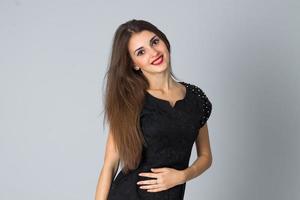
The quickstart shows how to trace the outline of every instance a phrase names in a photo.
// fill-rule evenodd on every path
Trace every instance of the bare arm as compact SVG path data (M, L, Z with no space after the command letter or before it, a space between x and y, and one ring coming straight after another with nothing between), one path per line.
M107 139L103 166L100 173L96 190L95 199L96 200L107 200L109 190L110 190L112 180L116 173L118 169L119 165L119 155L115 146L115 145L111 132L109 132Z
M198 157L193 163L191 166L183 170L185 178L185 182L186 182L198 176L211 166L212 162L212 156L210 146L207 122L199 131L198 138L197 136L196 143L197 153Z

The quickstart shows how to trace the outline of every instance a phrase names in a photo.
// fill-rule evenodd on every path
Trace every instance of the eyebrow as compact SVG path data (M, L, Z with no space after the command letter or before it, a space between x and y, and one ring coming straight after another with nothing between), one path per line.
M150 39L150 43L155 39L156 35L155 35ZM140 47L134 51L134 53L139 50L143 48L144 47Z

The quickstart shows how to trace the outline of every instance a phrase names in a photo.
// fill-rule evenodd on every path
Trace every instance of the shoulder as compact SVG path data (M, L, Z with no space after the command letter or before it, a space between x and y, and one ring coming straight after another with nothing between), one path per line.
M206 99L207 99L207 97L204 91L198 86L194 84L185 82L182 82L186 87L189 91L191 91L192 94L201 98Z
M196 103L200 109L208 113L208 112L210 113L212 109L212 104L209 97L207 95L202 88L197 85L190 83L188 83L184 82L184 83L186 87L189 91L190 95L196 102Z
M194 84L188 83L184 83L187 89L189 90L190 96L191 101L195 103L192 104L195 105L195 111L196 111L198 116L201 116L197 118L199 120L198 124L200 129L203 125L204 125L210 116L212 111L212 104L209 97L206 94L203 89L198 86Z

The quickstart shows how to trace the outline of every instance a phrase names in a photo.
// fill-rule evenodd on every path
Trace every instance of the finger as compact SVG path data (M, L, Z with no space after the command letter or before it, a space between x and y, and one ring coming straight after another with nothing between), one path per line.
M157 178L157 175L154 173L139 173L139 176L151 177L152 178Z
M153 184L149 185L143 185L139 187L142 189L156 189L162 187L160 185L156 184Z
M151 168L151 171L156 172L164 172L168 169L164 168Z
M158 179L150 179L152 180L147 180L138 182L138 185L143 185L156 184L157 180Z

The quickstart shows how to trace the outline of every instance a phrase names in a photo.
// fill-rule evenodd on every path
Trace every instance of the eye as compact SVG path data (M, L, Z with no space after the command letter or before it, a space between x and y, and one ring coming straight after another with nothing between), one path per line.
M142 50L138 52L137 55L137 56L141 55L141 51L142 52L144 52L144 50ZM142 53L142 55L143 54L145 53Z
M155 45L159 43L159 39L157 38L153 40L153 44L155 44Z

